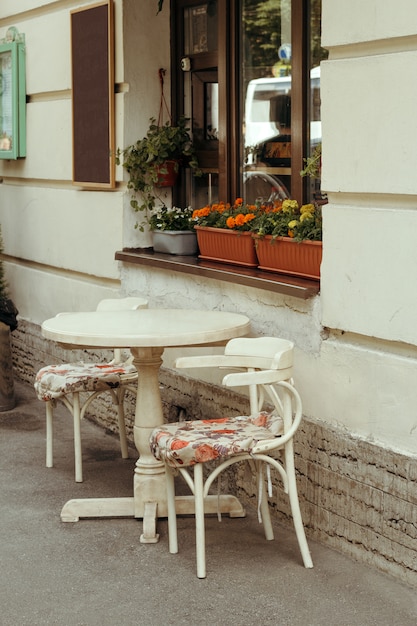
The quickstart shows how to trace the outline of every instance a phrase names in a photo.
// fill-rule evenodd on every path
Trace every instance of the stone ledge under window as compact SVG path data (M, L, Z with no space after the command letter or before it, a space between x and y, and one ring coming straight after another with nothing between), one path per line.
M152 248L130 248L115 252L115 259L121 262L147 266L172 271L224 281L283 294L303 299L307 299L317 295L320 289L320 283L317 281L281 275L272 272L262 271L255 268L247 268L203 260L193 256L177 256L159 253L154 253Z

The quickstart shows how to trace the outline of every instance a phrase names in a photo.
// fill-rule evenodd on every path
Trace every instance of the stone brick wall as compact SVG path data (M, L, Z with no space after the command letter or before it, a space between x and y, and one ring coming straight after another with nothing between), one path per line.
M312 419L304 419L295 440L296 465L301 508L308 536L409 584L417 587L417 459L396 452L355 437L346 431ZM160 377L165 418L174 422L183 411L186 418L215 417L219 415L244 413L247 409L246 399L232 392L197 381L180 377L174 371L163 369ZM103 359L107 353L100 351L69 351L41 337L38 326L22 321L12 336L12 344L15 376L32 385L37 370L45 364L85 358ZM228 485L247 505L256 506L256 486L247 464L241 464L227 474ZM110 405L109 394L105 394L91 406L90 418L113 432L117 431L116 414ZM277 478L270 504L277 520L287 525L292 524L287 495L283 493ZM126 410L129 439L133 442L132 431L134 408L134 397L128 397Z

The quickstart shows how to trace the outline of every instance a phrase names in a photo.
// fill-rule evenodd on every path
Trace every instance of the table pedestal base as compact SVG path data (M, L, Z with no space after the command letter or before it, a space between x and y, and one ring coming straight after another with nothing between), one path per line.
M61 512L61 521L66 522L78 522L80 518L135 517L135 506L133 497L125 497L123 498L109 498L75 499L69 500L64 506ZM231 517L245 517L246 513L238 499L234 496L228 494L224 495L210 495L205 498L205 514L211 514L222 513L227 514ZM159 540L159 536L156 532L156 521L158 516L158 502L147 502L144 507L143 518L143 533L140 538L141 543L155 543ZM189 515L195 513L195 502L193 496L176 496L176 510L178 515Z

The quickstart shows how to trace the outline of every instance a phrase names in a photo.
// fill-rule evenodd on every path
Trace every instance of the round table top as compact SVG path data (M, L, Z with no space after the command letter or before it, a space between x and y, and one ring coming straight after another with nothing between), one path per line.
M60 314L42 323L42 336L58 342L77 346L111 348L152 347L171 347L214 343L249 334L251 321L244 315L229 312L174 309L140 309L136 310L79 312Z

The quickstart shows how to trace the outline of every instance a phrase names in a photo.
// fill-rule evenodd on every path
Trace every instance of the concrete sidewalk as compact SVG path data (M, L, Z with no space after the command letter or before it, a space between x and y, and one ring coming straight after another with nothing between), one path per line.
M207 518L207 579L198 581L195 571L194 518L179 518L179 555L169 555L166 520L159 521L160 543L151 545L139 544L142 522L132 519L81 520L77 523L61 523L60 508L70 497L131 496L135 450L128 461L121 461L117 440L89 422L83 423L84 484L74 483L72 421L64 407L58 407L55 434L55 468L45 468L45 409L30 386L16 383L17 406L13 411L0 413L0 503L0 561L1 565L0 626L34 626L47 624L65 626L129 626L226 625L241 626L274 624L280 626L414 626L417 622L417 592L340 554L309 540L315 569L304 570L293 530L276 526L276 541L266 542L254 511L249 511L246 519Z

